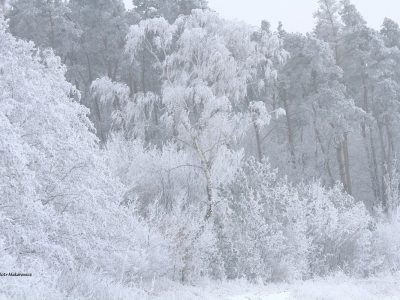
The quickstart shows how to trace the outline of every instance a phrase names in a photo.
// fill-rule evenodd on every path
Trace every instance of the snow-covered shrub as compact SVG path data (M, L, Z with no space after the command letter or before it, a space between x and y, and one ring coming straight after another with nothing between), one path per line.
M400 270L400 209L399 205L400 201L400 166L397 160L395 160L392 165L392 169L388 170L384 177L386 202L382 207L382 212L377 217L377 219L372 236L371 245L373 249L371 253L373 257L370 263L370 269L374 272L396 272Z
M171 279L186 282L195 282L202 277L206 278L213 277L221 277L222 270L220 268L220 259L216 245L217 239L214 231L211 225L206 225L204 229L201 228L203 222L202 213L199 209L192 205L184 206L179 206L174 207L174 210L168 213L159 211L153 215L152 222L165 236L165 238L168 242L168 250L172 256L172 273L169 274Z
M374 229L371 242L373 258L370 263L372 272L398 272L400 269L400 210L397 203L399 203L398 190L398 181L399 175L393 171L391 178L392 185L388 187L387 191L388 199L388 209L387 214L383 213L379 217Z
M222 199L218 218L219 234L219 243L223 257L228 278L244 277L254 279L260 277L269 280L283 280L328 274L339 270L361 274L367 271L371 255L371 232L369 228L371 219L362 203L356 203L354 199L343 192L340 186L328 190L317 183L306 185L292 186L284 179L278 178L276 171L271 169L266 162L260 163L250 158L237 174L234 181L221 189L220 195Z
M365 271L366 263L370 258L370 241L371 233L369 227L372 221L363 203L354 201L354 198L342 192L342 187L338 185L331 189L324 188L318 183L307 185L298 188L303 202L307 202L307 235L311 242L308 257L310 275L325 275L336 271L353 272L363 275Z
M306 256L309 243L306 234L306 210L299 198L295 189L289 185L287 180L277 178L277 172L271 169L267 162L260 163L250 158L236 175L235 180L230 184L221 188L220 194L221 202L219 213L218 224L220 231L220 245L225 264L227 278L236 278L245 277L252 280L260 278L268 280L280 280L300 278L305 274L307 266Z
M211 226L204 225L204 211L206 195L205 182L202 171L194 166L189 152L176 148L174 144L166 145L161 149L146 147L139 141L127 141L119 136L114 136L112 141L107 145L107 157L113 173L124 183L126 190L122 204L135 212L137 216L146 222L149 229L161 233L166 241L166 252L170 254L171 264L164 269L164 274L172 279L187 281L216 272L212 266L219 257L215 248L215 235Z
M375 272L395 272L400 270L400 224L397 220L392 222L384 222L376 224L376 229L373 233L372 243L373 249L373 256L371 270Z
M108 150L106 155L112 172L125 185L124 204L134 204L134 208L140 210L140 214L147 215L149 209L156 203L161 211L171 211L175 205L184 204L186 199L193 204L199 205L204 194L202 186L204 183L202 176L201 170L192 165L191 158L188 152L178 149L174 144L166 145L161 149L154 147L147 147L139 140L127 141L116 134L107 146Z

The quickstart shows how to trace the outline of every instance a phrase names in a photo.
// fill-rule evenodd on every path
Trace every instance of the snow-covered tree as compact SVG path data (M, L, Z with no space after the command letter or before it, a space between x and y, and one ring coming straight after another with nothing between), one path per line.
M245 104L249 81L256 72L260 61L267 61L264 76L270 76L273 71L267 60L275 58L280 43L262 36L263 45L258 46L252 38L252 28L220 19L215 13L195 9L191 16L178 19L175 24L169 25L164 19L151 19L131 28L131 32L128 36L127 49L134 57L137 53L138 45L144 45L155 59L155 66L159 68L163 79L161 102L166 112L162 118L170 132L171 140L193 153L193 164L203 171L206 184L208 206L205 219L210 219L215 200L214 190L221 182L221 175L217 173L218 168L228 161L237 160L240 156L231 150L239 123L243 125L244 114L238 113L238 109ZM268 113L264 109L265 116L261 114L260 118L268 118ZM254 113L255 104L249 109Z
M13 0L9 2L10 7L7 11L7 16L10 20L10 29L13 34L26 40L34 41L38 47L47 48L52 48L64 61L68 60L77 44L81 34L81 30L71 18L71 12L66 1L60 0Z
M353 100L348 97L345 85L343 85L343 72L336 63L335 55L328 43L313 37L294 34L285 34L283 37L285 50L289 52L290 56L285 65L279 69L278 82L279 99L286 112L286 117L275 124L279 128L277 138L268 141L273 148L284 147L285 155L271 151L271 156L276 157L277 165L285 174L290 174L293 179L302 179L300 173L307 176L321 178L324 184L332 187L338 179L342 182L347 192L351 192L351 180L347 173L345 145L347 136L353 129L356 123L357 115L361 113L355 106ZM305 143L306 140L314 142Z
M369 174L373 195L373 206L377 208L382 207L386 210L386 198L383 180L385 172L384 165L391 164L393 157L388 159L387 155L393 156L393 143L390 142L392 133L391 127L397 118L398 106L397 94L398 86L396 82L396 67L395 59L398 55L398 48L387 48L381 34L367 27L365 23L355 6L344 0L342 9L340 13L343 21L342 37L339 46L342 54L341 66L344 71L344 79L349 92L354 99L357 106L364 110L366 114L360 123L363 146L368 168L365 173ZM389 142L384 142L387 137Z
M143 0L133 0L134 8L136 12L138 12L142 19L145 19L157 17L162 17L170 22L174 22L180 15L189 15L193 9L203 9L207 8L207 0Z
M131 281L143 276L154 276L170 258L159 251L163 240L155 233L149 236L144 226L139 223L132 213L120 206L123 191L119 182L111 177L102 157L92 125L87 117L88 110L70 97L76 90L65 80L65 68L51 51L39 51L30 43L15 39L8 33L5 21L1 19L0 24L0 123L0 153L0 196L2 200L0 213L1 225L0 236L2 251L9 260L2 262L2 266L10 270L23 270L35 274L48 289L55 288L63 293L70 289L68 282L74 287L83 274L101 270L110 280ZM29 297L18 290L18 285L13 286L1 285L0 290L10 297ZM149 247L153 248L144 257L141 251Z

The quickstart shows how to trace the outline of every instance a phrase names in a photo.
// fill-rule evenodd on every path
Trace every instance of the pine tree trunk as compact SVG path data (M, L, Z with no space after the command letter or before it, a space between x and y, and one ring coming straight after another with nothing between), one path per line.
M296 162L295 152L294 141L294 137L292 121L290 116L291 114L290 109L287 98L287 93L285 89L286 88L283 88L281 94L282 92L282 96L281 96L283 104L286 114L286 121L288 138L289 148L291 158L291 162L295 168Z
M258 125L254 123L255 134L256 140L257 153L259 161L261 162L263 158L262 149L260 134L260 131Z
M389 149L389 145L387 146L385 142L382 125L377 119L378 132L379 134L380 147L381 159L381 182L382 198L383 208L386 213L388 212L388 198L387 189L385 181L385 175L390 174L389 170L389 166L390 162L389 163L388 153L387 149Z
M386 206L383 193L382 187L382 183L380 179L381 177L383 180L383 177L379 176L378 162L377 157L377 153L375 143L373 137L373 131L372 126L369 125L369 139L371 151L372 160L374 173L374 176L376 183L378 193L380 202L383 208Z
M341 182L343 185L344 190L345 190L348 194L349 190L347 183L346 176L345 164L344 159L343 142L340 142L336 147L336 153L339 169L339 171Z
M368 123L365 117L361 125L362 129L362 135L364 142L364 147L367 155L369 171L370 171L371 183L373 189L375 201L374 205L381 204L381 188L379 183L377 171L376 154L374 143L373 144L372 129ZM369 113L369 99L367 83L365 74L362 75L363 91L363 97L364 99L363 108L366 113ZM367 127L369 130L369 142L368 140Z
M348 190L349 195L352 195L352 183L350 169L349 151L348 148L348 135L346 132L344 135L343 149L344 155L345 170L346 174L346 179Z
M314 126L314 131L316 140L321 150L322 154L324 158L324 165L326 168L330 182L330 185L333 186L335 181L331 170L329 159L329 152L325 147L322 142L321 134L320 133L317 127L315 118L316 112L315 108L313 106L314 116L313 124Z

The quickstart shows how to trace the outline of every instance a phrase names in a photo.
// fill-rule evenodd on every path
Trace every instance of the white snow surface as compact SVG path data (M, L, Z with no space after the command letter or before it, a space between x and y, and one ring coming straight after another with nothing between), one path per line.
M220 283L216 282L204 282L195 286L184 286L176 283L166 282L157 287L157 291L149 291L147 300L400 300L400 275L395 276L389 276L367 279L351 279L344 276L336 276L331 278L280 284L256 285L250 284L244 281L224 282Z

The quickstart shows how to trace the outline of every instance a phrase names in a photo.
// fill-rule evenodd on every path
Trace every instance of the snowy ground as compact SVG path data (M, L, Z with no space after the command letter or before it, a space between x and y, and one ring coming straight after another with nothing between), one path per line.
M322 280L300 282L289 284L272 284L267 286L257 285L253 285L240 281L219 284L213 283L204 283L198 286L182 286L171 284L164 286L161 292L154 293L147 299L152 300L254 300L400 300L400 276L394 277L385 277L373 279L359 280L349 279L345 277L338 277Z
M42 300L69 300L86 299L107 300L111 299L128 300L400 300L400 273L399 275L362 280L350 279L343 276L338 276L324 280L307 281L281 284L255 285L250 284L245 281L221 282L205 281L196 286L184 286L175 282L158 280L148 286L142 282L142 288L137 287L126 287L114 282L98 282L91 280L93 289L81 288L77 285L74 292L67 295L59 294L55 295L52 291L41 293L41 288L32 284L20 287L13 297L1 294L1 279L0 283L0 300L23 300L27 299Z

